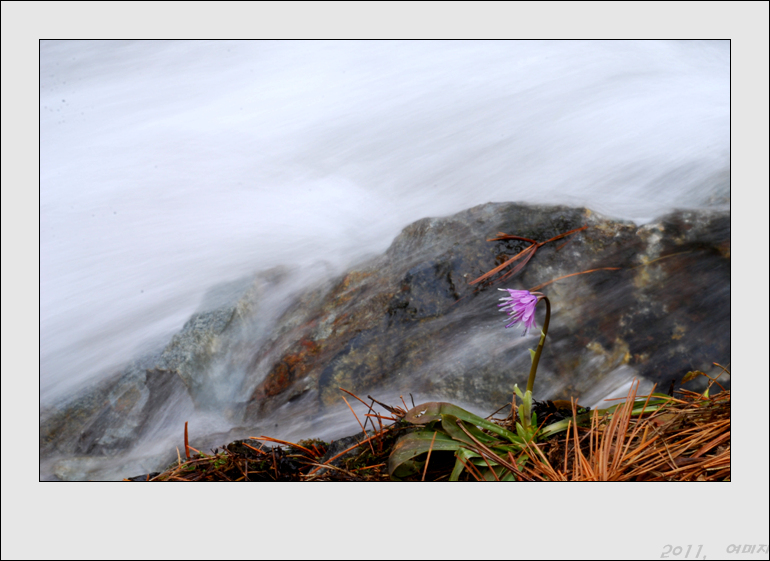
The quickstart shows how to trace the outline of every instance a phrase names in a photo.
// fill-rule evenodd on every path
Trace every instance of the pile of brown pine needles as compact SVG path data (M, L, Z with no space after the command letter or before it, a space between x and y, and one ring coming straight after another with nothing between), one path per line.
M632 388L625 402L609 419L603 418L595 410L589 427L571 426L567 433L538 444L529 454L530 459L518 475L522 480L547 481L730 481L730 391L723 391L710 397L682 389L669 403L652 413L635 417L631 415L636 389Z
M730 390L706 396L681 389L663 406L651 413L632 415L637 390L633 386L625 400L611 416L594 411L588 426L571 425L567 431L530 445L526 453L529 459L515 474L518 481L730 481ZM129 479L138 481L390 481L387 464L390 453L399 436L413 428L401 420L408 408L388 406L374 400L369 404L343 389L369 408L361 434L329 444L319 440L307 440L293 443L262 436L234 442L207 455L190 447L185 437L185 460L178 454L178 462L164 471ZM453 453L428 453L424 470L410 479L417 481L447 480L454 464ZM471 468L463 472L462 480L480 479ZM388 414L376 413L373 408L375 402L387 410ZM503 426L511 420L492 420ZM373 430L364 430L369 421Z

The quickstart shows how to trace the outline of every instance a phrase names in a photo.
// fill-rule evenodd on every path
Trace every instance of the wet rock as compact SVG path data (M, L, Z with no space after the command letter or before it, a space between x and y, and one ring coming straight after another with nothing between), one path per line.
M249 277L216 287L204 296L202 306L208 310L194 314L185 324L181 331L174 336L159 358L157 367L175 371L187 388L190 396L198 407L215 409L226 407L233 397L233 393L240 385L238 375L241 370L230 361L243 343L243 333L248 330L252 338L259 329L257 311L264 292L278 285L287 278L288 272L281 268L274 268L255 277Z
M101 467L101 463L98 458L88 457L73 457L60 460L56 462L53 467L53 473L56 478L61 481L74 481L83 480L86 474Z
M189 398L184 385L174 371L143 368L136 364L116 379L108 380L44 419L40 428L40 448L42 454L61 453L87 456L111 455L131 447L142 434L156 422L163 409L170 401Z
M508 204L486 204L447 218L423 219L405 228L384 255L348 273L306 316L304 323L283 340L285 352L265 363L258 354L252 364L253 376L262 378L251 395L246 410L246 420L256 420L299 399L306 415L340 402L340 386L359 395L389 389L404 393L431 394L488 407L508 402L514 382L524 386L529 369L529 348L535 348L538 333L523 339L501 325L506 316L497 312L498 286L530 289L559 277L594 269L614 268L557 280L542 289L553 303L551 329L540 366L536 389L541 399L579 396L620 369L665 387L691 369L707 370L713 361L730 361L729 213L679 211L643 227L602 217L586 209ZM585 225L587 229L541 247L523 270L500 286L487 281L473 287L468 283L526 248L530 243L517 240L485 241L501 232L543 241ZM542 325L544 306L538 308L538 325Z
M194 314L179 333L175 335L160 355L145 357L128 365L124 372L113 375L66 403L41 413L40 442L41 454L111 455L132 447L140 437L161 420L164 412L173 403L179 409L192 410L196 408L226 410L232 402L233 393L239 389L242 381L238 376L243 369L234 368L232 362L245 342L243 336L245 330L253 337L260 329L256 326L260 295L286 280L287 272L279 267L244 279L216 287L204 296L203 306L220 306L215 309Z
M132 445L175 399L200 409L228 410L233 421L245 427L319 416L341 402L340 386L360 396L413 395L419 401L438 398L493 410L509 402L514 383L524 386L530 368L529 350L537 345L537 330L525 337L504 328L506 316L498 311L499 287L540 290L549 296L553 307L549 334L534 389L538 400L591 396L599 389L610 391L614 379L636 376L665 390L689 370L711 371L711 362L730 362L730 221L728 212L675 212L645 226L613 220L581 208L490 203L444 218L425 218L406 227L383 255L357 266L331 284L308 292L296 292L292 304L269 316L262 304L286 293L286 275L278 270L212 291L207 305L217 307L195 314L158 357L151 357L104 382L41 421L41 451L86 456L115 453ZM584 230L542 246L520 272L499 285L494 283L506 270L475 286L469 282L523 251L530 243L519 240L485 241L501 232L543 241L587 225ZM537 326L543 326L543 305L537 309ZM700 378L688 384L694 389L706 380ZM719 379L729 388L729 376Z

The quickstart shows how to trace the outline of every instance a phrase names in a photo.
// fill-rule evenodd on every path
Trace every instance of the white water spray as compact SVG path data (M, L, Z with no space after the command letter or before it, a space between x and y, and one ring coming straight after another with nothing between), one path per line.
M218 283L283 263L308 269L307 283L385 249L404 226L422 217L447 215L490 200L584 205L610 216L646 222L677 207L698 208L729 205L729 42L574 42L43 42L41 46L41 401L46 405L124 364L145 350L165 343L198 306L205 291Z

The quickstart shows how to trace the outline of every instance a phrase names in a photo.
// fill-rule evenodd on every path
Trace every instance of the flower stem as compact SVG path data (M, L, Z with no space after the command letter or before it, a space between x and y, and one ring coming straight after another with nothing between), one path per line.
M542 296L541 299L545 301L546 305L546 315L541 333L541 337L533 357L529 376L526 388L526 391L532 392L534 384L537 369L547 333L549 325L551 309L550 302L546 296Z

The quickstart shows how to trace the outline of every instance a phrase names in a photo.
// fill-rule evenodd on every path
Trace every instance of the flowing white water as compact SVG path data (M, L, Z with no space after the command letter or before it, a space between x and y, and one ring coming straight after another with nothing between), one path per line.
M47 405L168 338L195 311L205 291L218 283L283 263L308 269L307 283L385 249L404 226L420 217L447 215L490 200L584 205L610 216L646 222L676 207L698 208L729 205L729 42L50 42L41 44L40 93L41 137L41 402Z

